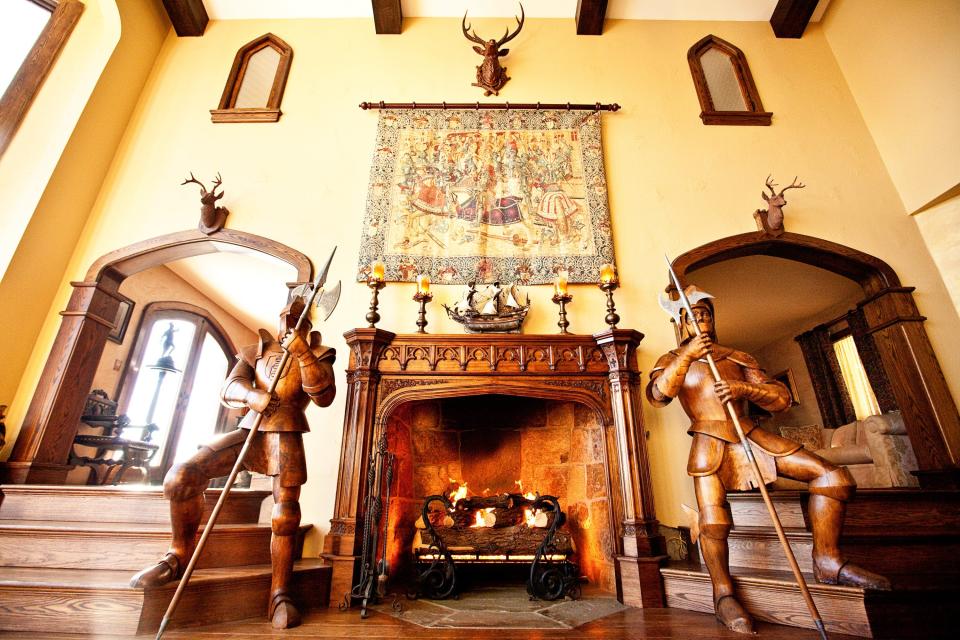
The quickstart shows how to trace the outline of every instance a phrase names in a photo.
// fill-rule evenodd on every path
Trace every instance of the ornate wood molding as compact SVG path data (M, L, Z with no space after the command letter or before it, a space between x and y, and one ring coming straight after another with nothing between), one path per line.
M577 402L595 411L605 431L604 465L608 471L607 493L610 497L612 531L623 532L615 537L613 553L627 563L657 557L663 546L654 509L637 380L636 348L644 336L633 330L608 330L595 335L452 334L394 334L378 329L354 329L344 334L350 348L347 399L333 526L325 544L325 555L334 565L334 581L347 582L353 574L360 541L341 524L360 522L370 450L386 430L392 412L408 402L485 395L504 395ZM647 571L639 587L632 587L627 593L641 593L646 607L664 600L658 573Z

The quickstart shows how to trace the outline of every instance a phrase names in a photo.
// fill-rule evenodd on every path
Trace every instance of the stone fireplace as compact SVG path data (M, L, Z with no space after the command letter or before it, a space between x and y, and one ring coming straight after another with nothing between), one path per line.
M391 497L388 554L393 577L412 576L414 528L426 495L448 494L462 482L475 495L515 492L519 489L557 496L567 517L566 527L574 541L580 573L598 588L615 593L620 601L632 606L663 607L663 591L658 568L664 552L654 510L640 406L640 382L635 353L643 335L633 330L609 330L593 335L399 335L378 329L355 329L344 334L351 349L348 371L347 403L334 517L323 555L333 566L331 605L343 598L357 579L362 542L366 481L371 450L383 436L396 461Z
M571 534L576 550L573 560L579 565L580 573L591 583L608 592L616 592L612 512L609 506L609 478L605 469L605 445L601 419L596 411L580 403L491 394L487 395L409 402L397 408L387 421L388 448L397 455L391 503L388 556L398 579L407 580L411 574L411 550L425 497L437 494L448 495L460 486L467 486L468 496L531 492L557 497L566 517L565 530Z

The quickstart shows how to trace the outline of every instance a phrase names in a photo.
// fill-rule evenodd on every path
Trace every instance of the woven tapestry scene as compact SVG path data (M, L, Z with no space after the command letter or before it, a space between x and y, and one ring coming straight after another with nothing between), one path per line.
M380 259L385 263L387 281L409 281L424 273L437 283L508 282L539 284L552 282L558 270L567 270L569 282L595 282L601 264L614 262L602 151L599 112L549 111L406 110L381 112L370 181L357 278L366 281L372 261Z

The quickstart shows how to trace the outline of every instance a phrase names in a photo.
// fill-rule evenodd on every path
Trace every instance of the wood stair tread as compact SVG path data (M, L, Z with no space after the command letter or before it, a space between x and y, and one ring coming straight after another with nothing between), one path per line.
M133 588L128 584L133 574L129 571L117 570L94 570L17 567L9 567L0 572L0 588L49 588L66 589L78 591L92 589L113 589L134 592L141 592L145 589ZM233 567L197 569L191 578L190 584L198 586L215 582L228 581L232 582L271 574L272 570L269 564ZM323 560L317 557L294 561L294 573L319 569L326 566ZM178 580L149 591L177 589Z
M14 520L0 520L0 535L5 531L34 531L71 532L83 533L96 535L113 533L132 534L160 534L169 535L171 531L169 524L155 523L142 524L122 522L57 521L43 520ZM215 530L226 530L239 531L255 529L271 528L270 523L229 523L216 525Z
M746 584L757 584L783 586L796 586L796 581L793 572L767 569L756 569L731 566L731 574L736 582ZM803 573L804 578L811 592L819 591L840 593L862 596L867 590L862 588L842 585L833 585L817 583L812 573ZM706 577L709 581L709 575L705 566L692 563L670 563L661 568L661 573L669 575L679 575L695 577Z

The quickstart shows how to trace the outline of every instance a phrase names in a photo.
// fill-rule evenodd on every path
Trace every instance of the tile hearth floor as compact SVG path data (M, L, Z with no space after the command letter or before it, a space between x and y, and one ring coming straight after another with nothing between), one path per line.
M504 629L573 629L593 620L627 609L609 594L585 592L581 599L550 602L531 600L523 586L477 587L455 599L439 600L412 600L400 599L403 609L398 613L393 610L390 601L373 607L379 612L426 628L448 629L452 628L465 629L495 628Z

